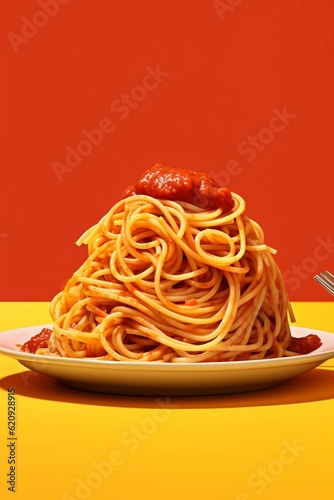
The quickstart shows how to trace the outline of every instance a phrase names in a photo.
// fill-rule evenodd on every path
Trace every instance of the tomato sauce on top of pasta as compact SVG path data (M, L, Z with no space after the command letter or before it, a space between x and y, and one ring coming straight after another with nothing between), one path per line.
M193 171L179 168L163 166L162 164L156 164L154 167L146 171L142 177L134 184L129 186L124 193L124 198L136 194L144 194L159 199L183 201L194 205L198 207L210 210L221 208L224 213L229 212L234 207L234 202L230 190L224 187L220 187L210 175L204 172Z

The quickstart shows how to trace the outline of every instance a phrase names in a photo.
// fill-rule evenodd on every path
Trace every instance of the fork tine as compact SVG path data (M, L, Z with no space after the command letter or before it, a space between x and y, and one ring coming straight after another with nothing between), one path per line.
M320 273L321 278L332 287L334 287L334 276L330 274L327 270L325 273ZM332 280L329 275L333 276Z
M327 291L333 295L334 295L334 275L328 271L324 272L326 273L320 273L320 275L315 275L314 278L320 285L324 287ZM329 275L332 279L331 279L327 276Z
M333 281L334 279L334 275L330 272L327 270L325 272Z
M333 295L334 295L334 291L323 279L319 277L315 277L316 281L324 288L330 293Z

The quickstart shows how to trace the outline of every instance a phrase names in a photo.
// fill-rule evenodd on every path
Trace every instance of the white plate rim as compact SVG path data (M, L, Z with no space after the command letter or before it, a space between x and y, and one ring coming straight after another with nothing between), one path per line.
M291 332L293 337L303 337L310 334L316 334L321 338L323 345L313 352L308 354L288 357L251 360L215 362L189 363L179 362L169 363L133 361L104 361L93 359L82 359L57 357L21 352L16 344L11 347L3 346L3 341L11 336L19 336L21 344L38 333L44 328L52 328L52 324L38 325L8 330L0 332L0 353L14 358L19 361L26 361L35 363L78 366L81 365L86 367L91 366L114 368L126 370L133 369L159 371L160 369L173 371L230 370L236 370L283 365L281 366L300 364L319 361L323 362L334 357L334 332L330 332L322 330L318 330L302 327L291 326ZM330 349L325 348L327 344L331 339L332 345Z
M127 396L205 396L245 392L273 387L289 379L313 369L334 356L334 334L327 332L299 327L291 327L293 336L299 337L314 333L321 338L323 345L312 353L293 357L238 361L191 363L177 363L105 361L93 359L77 359L56 357L20 352L18 343L22 344L38 333L45 327L49 328L53 325L38 325L0 333L0 352L17 360L22 365L36 373L49 376L72 388L93 392L109 393Z

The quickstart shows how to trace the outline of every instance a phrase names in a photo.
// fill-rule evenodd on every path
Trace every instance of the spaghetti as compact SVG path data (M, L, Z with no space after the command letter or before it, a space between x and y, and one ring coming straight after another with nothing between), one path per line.
M86 231L76 243L88 245L88 258L67 283L64 289L53 298L50 311L54 324L52 333L45 346L36 347L36 354L50 354L74 358L96 358L101 360L175 362L208 362L271 358L299 354L296 341L293 350L289 349L292 341L287 314L293 317L280 271L274 259L275 250L267 246L260 226L245 215L245 203L242 197L216 185L214 181L205 174L155 165L137 184L127 189L123 198L94 226ZM312 339L309 350L315 349L319 344Z

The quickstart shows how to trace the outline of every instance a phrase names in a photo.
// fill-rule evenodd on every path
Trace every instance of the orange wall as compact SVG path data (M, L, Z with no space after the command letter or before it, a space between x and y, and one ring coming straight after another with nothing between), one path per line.
M81 262L86 250L75 246L76 238L105 213L142 171L157 162L210 172L217 180L245 198L249 216L262 225L268 244L278 249L277 258L285 277L291 300L329 300L329 296L312 279L314 273L334 266L333 135L334 126L333 111L334 72L333 57L334 6L331 0L269 1L265 0L179 1L160 2L149 0L127 2L63 0L17 0L2 6L1 27L3 60L1 141L0 300L50 300Z

